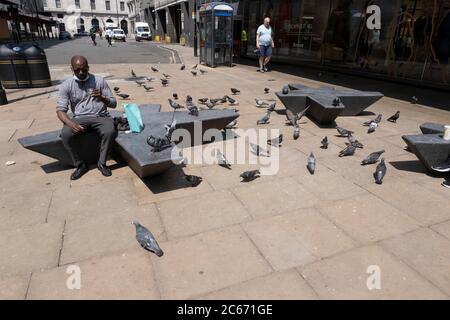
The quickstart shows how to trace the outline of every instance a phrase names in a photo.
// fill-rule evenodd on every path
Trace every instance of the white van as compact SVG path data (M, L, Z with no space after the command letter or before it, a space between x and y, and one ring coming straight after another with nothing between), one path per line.
M136 22L135 27L135 40L138 41L145 39L146 40L151 40L151 34L149 25L145 22Z

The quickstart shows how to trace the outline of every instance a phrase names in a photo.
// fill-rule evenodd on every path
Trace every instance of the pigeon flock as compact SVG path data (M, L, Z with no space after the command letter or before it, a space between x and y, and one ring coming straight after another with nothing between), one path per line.
M235 97L241 95L241 90L233 87L228 95L220 97L201 97L197 99L198 107L190 95L186 96L185 103L179 102L181 98L176 92L172 92L172 97L167 100L174 113L173 123L165 125L166 133L163 137L148 136L147 141L148 145L152 147L152 152L160 152L172 145L171 137L176 127L175 112L182 109L186 109L190 115L198 117L200 110L209 110L221 105L236 106L240 104ZM157 65L149 67L153 73L163 75L159 77L140 77L131 69L131 75L135 83L147 92L153 92L157 89L149 84L160 82L163 88L169 86L172 76L161 71ZM384 155L385 149L369 153L361 162L361 166L377 165L372 175L376 184L381 185L387 172ZM346 138L345 147L336 155L340 158L354 156L358 149L364 149L364 145L354 137L355 132L340 126L336 126L337 138ZM149 230L136 221L132 221L136 229L136 239L143 248L161 257L163 253L156 240ZM285 137L281 134L266 141L269 148L248 142L249 152L258 157L271 157L270 148L281 148ZM255 108L264 109L264 114L256 121L257 127L270 124L271 116L276 108L275 100L255 98ZM292 136L293 140L298 140L300 136L300 126L299 122L307 113L308 107L297 115L286 109L286 125L293 127ZM382 124L383 114L378 114L375 118L364 122L363 126L367 127L367 134L374 134ZM228 170L233 170L232 165L220 149L215 149L216 165ZM242 172L239 176L242 183L249 183L260 177L262 171L259 169ZM316 173L318 160L312 151L307 158L306 168L312 176ZM185 175L184 177L188 186L195 188L202 183L202 178L194 175ZM208 74L206 70L200 69L197 64L189 69L193 77ZM113 87L114 93L123 100L128 99L130 95L121 91L120 87ZM320 142L320 150L328 150L330 142L329 136L325 136ZM395 124L400 119L400 110L393 115L384 120ZM237 119L226 125L225 130L235 129L237 125ZM333 99L333 105L338 106L342 103L340 98ZM270 88L265 87L262 92L267 96L271 92ZM411 104L418 104L418 98L412 97ZM186 66L183 62L179 71L186 71ZM287 94L289 90L287 86L282 89L283 94Z

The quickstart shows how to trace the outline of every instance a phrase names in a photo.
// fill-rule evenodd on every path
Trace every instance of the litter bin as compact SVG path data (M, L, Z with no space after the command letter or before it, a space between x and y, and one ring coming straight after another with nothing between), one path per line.
M51 79L48 64L44 50L35 44L5 44L0 46L0 79L5 89L28 88L46 87L51 86Z

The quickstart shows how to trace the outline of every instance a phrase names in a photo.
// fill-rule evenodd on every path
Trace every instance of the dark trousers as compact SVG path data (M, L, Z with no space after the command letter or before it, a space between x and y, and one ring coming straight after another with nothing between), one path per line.
M112 45L111 42L112 40L110 36L106 36L107 42L108 40L108 45L111 46Z
M84 117L80 118L74 118L73 120L85 128L85 132L94 131L101 137L100 154L98 164L106 165L106 163L108 154L117 136L117 132L115 128L113 118L109 117ZM80 157L77 150L77 145L74 136L81 135L84 133L73 133L72 129L66 125L64 125L61 132L61 137L65 147L71 156L75 165L77 167L83 163L83 161Z

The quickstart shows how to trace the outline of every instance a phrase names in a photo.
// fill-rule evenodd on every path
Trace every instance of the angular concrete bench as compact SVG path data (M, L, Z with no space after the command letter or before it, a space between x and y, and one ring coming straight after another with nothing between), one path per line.
M289 84L289 92L284 95L282 91L275 93L286 107L294 113L298 113L302 111L311 104L311 108L308 110L307 115L320 124L330 124L329 120L336 116L337 110L333 108L328 109L324 104L319 111L317 107L320 105L320 101L332 101L336 98L340 99L343 108L337 116L356 116L376 102L384 96L381 92L368 92L353 90L337 90L332 87L311 88L300 84ZM322 112L330 112L330 115L323 115ZM327 123L321 123L322 119L326 119Z
M158 152L153 152L152 148L147 143L147 138L151 135L158 137L163 137L166 131L163 125L171 125L174 115L177 122L176 129L185 129L190 133L192 138L190 145L203 142L203 134L206 130L214 128L220 130L224 128L229 123L239 117L238 113L233 110L200 110L198 118L183 111L171 112L160 112L161 105L141 105L140 109L145 127L141 133L131 133L119 132L114 149L128 164L137 175L142 178L158 174L175 165L174 161L181 160L181 157L176 155L172 160L172 150L175 144L168 148ZM48 156L73 166L72 160L63 145L60 136L60 130L54 131L19 139L22 146L28 149ZM96 133L88 133L93 139L83 139L83 145L80 149L80 156L86 161L95 164L98 160L99 139ZM195 123L201 126L202 137L194 136ZM122 115L122 112L110 111L112 117ZM200 134L195 131L195 135Z
M425 123L419 126L423 134L443 134L445 131L445 126L437 123Z
M406 135L401 137L406 143L410 151L414 153L430 173L436 173L432 168L432 166L438 165L443 163L449 158L450 154L450 141L445 140L442 138L442 134L422 134L418 135Z

